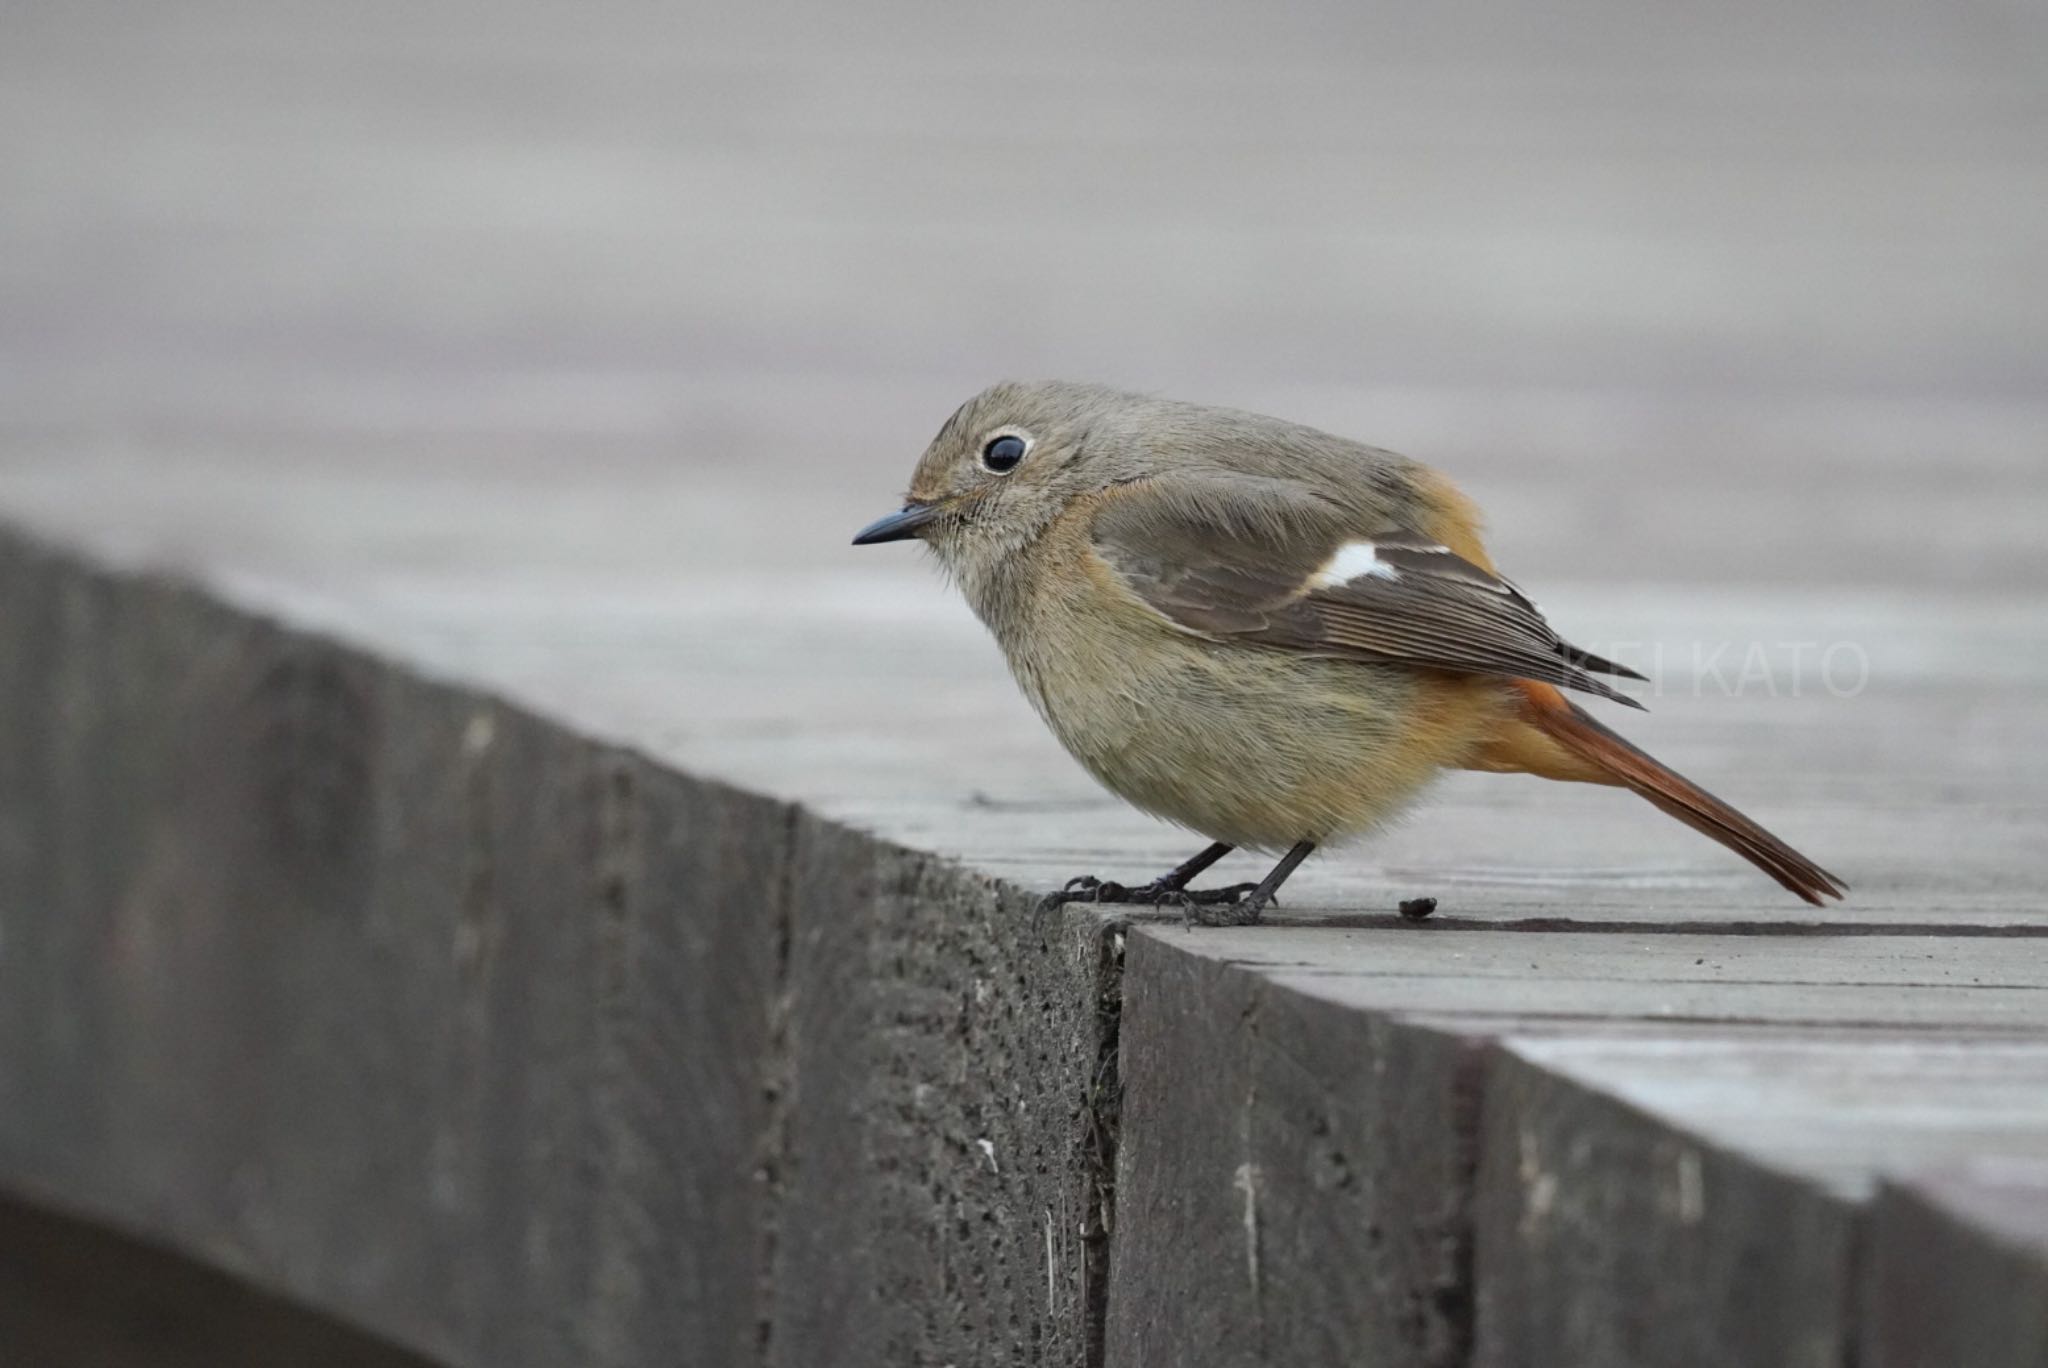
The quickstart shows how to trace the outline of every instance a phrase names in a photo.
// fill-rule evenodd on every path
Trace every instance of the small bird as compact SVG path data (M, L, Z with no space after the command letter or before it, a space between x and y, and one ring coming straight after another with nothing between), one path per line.
M1153 882L1134 888L1084 875L1052 899L1177 906L1203 925L1256 923L1294 868L1319 846L1375 829L1446 768L1533 774L1547 779L1622 786L1740 854L1809 904L1844 894L1846 885L1733 808L1646 755L1564 696L1567 689L1641 707L1606 681L1642 675L1565 642L1516 586L1498 574L1481 542L1477 509L1444 476L1417 461L1280 419L1067 382L1004 383L975 395L948 419L917 464L904 507L860 531L855 545L923 538L995 637L1024 693L1069 752L1104 785L1136 806L1209 837L1213 844ZM1190 882L1237 846L1282 855L1259 883L1195 891Z

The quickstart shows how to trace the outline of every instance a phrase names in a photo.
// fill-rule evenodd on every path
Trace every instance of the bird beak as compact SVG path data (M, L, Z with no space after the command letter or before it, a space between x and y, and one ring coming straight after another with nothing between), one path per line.
M916 536L920 530L939 516L944 510L944 505L911 502L898 512L887 515L864 528L853 539L853 545L866 545L907 539Z

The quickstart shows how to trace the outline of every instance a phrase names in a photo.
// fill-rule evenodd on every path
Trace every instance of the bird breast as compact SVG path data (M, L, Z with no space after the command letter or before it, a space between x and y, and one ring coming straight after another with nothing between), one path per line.
M1367 831L1398 811L1441 768L1471 751L1497 711L1497 682L1456 680L1399 667L1311 657L1268 647L1207 640L1176 628L1115 582L1114 573L1083 548L1075 548L1095 563L1018 577L1033 590L984 614L1026 696L1069 752L1104 785L1142 809L1229 844L1278 851L1306 838L1322 843ZM1470 699L1448 708L1439 690Z

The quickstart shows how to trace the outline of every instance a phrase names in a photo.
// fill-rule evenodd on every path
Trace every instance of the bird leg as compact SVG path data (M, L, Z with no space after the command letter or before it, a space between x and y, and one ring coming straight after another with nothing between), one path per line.
M1203 890L1188 890L1185 885L1233 850L1234 846L1217 841L1151 883L1135 888L1085 875L1069 880L1061 890L1047 896L1043 905L1046 910L1068 901L1160 906L1165 905L1188 907L1234 902L1258 886L1248 883Z
M1223 906L1186 905L1185 919L1189 925L1210 926L1253 925L1259 922L1266 907L1275 902L1278 888L1316 848L1315 841L1303 840L1293 846L1241 902L1233 897Z

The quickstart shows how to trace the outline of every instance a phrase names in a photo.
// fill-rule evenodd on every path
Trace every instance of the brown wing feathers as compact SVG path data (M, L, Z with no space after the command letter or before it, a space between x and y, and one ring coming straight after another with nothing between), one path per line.
M1338 644L1445 668L1537 680L1593 693L1639 708L1641 704L1596 679L1572 659L1573 651L1513 587L1444 550L1385 552L1375 538L1376 560L1394 569L1394 575L1369 573L1309 594L1291 611L1316 615L1326 638Z
M1421 534L1390 524L1362 534L1356 512L1282 482L1246 477L1150 482L1107 501L1094 526L1097 551L1152 606L1188 630L1304 651L1544 682L1642 706L1588 672L1640 676L1563 643L1528 599L1506 581Z
M1549 641L1551 650L1564 660L1587 671L1638 680L1646 678L1638 672L1562 641L1542 616L1540 609L1509 580L1450 551L1447 547L1432 543L1418 534L1398 531L1382 533L1373 540L1377 559L1403 573L1453 580L1505 600L1501 615L1516 620L1533 638Z

